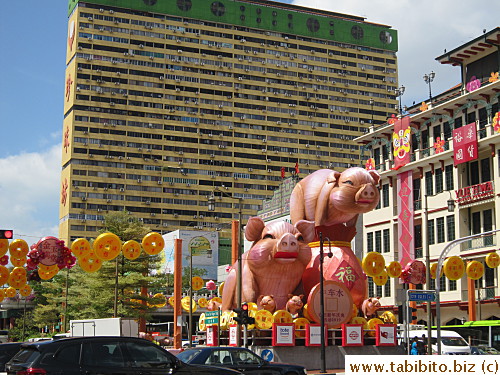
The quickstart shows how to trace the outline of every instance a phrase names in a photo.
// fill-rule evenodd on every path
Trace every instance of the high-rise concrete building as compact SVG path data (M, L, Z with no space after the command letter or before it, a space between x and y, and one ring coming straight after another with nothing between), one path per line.
M359 163L359 146L353 140L374 123L383 123L394 110L397 81L397 32L388 26L366 22L364 18L269 1L155 0L102 0L82 1L70 0L69 5L66 83L64 110L60 218L60 238L69 241L79 237L94 237L102 225L103 216L107 211L125 210L140 218L153 230L164 233L179 228L216 228L238 217L241 202L243 220L257 212L264 198L270 197L283 179L298 170L304 175L321 168L342 169ZM216 212L207 211L207 198L214 190L218 198Z

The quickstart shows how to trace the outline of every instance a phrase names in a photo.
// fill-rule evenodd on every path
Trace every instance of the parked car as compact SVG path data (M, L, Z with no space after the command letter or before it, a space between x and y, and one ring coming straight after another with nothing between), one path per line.
M6 364L20 349L22 342L13 342L11 343L4 343L0 344L0 374L5 371L5 366Z
M97 336L93 337L76 337L22 344L19 352L7 363L6 368L8 374L37 374L56 375L107 374L134 375L144 374L153 375L157 374L188 375L236 375L240 373L227 368L186 364L167 351L150 341L144 339L132 337L122 337Z
M185 350L177 354L177 358L189 364L201 364L206 365L221 366L237 370L243 373L255 375L261 374L272 375L284 374L289 375L303 375L307 374L306 368L298 365L269 362L265 360L249 349L240 347L198 347Z
M484 351L484 350L480 348L475 346L471 346L471 355L487 355L488 353Z
M500 355L500 351L499 351L496 349L495 348L483 345L479 345L478 348L483 351L487 354Z

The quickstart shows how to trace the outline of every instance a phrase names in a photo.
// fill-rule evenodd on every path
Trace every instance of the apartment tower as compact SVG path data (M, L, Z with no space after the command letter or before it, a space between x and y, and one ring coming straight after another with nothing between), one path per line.
M270 1L154 0L70 0L69 5L64 110L59 237L69 242L79 237L95 237L107 212L125 210L139 218L154 231L165 233L175 229L219 229L242 214L243 223L262 206L262 200L271 197L283 179L292 175L302 177L320 168L342 169L360 164L359 147L353 140L366 132L370 125L384 122L395 111L397 80L397 32L389 26L366 22L364 18ZM213 192L217 198L216 211L208 211L207 199Z

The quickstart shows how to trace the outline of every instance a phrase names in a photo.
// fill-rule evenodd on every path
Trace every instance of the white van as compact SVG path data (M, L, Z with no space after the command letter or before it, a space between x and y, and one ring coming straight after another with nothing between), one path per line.
M471 354L471 349L469 345L464 338L457 333L453 331L445 330L440 330L441 342L441 354L446 355L466 355ZM409 338L410 342L415 337L422 340L422 335L425 335L427 341L428 334L427 330L409 330ZM433 353L437 354L437 331L432 329L432 336L431 341L432 345Z

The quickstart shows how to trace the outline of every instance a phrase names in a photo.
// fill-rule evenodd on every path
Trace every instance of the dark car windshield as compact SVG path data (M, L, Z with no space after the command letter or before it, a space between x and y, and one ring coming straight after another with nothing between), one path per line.
M181 352L177 354L177 358L184 362L188 363L194 358L202 351L198 349L191 349L193 350L188 350Z
M467 342L463 339L459 337L442 337L441 340L442 344L448 346L468 346Z
M34 347L28 346L30 347L21 348L21 350L13 357L11 361L17 363L30 363L34 361L38 356L41 353Z

